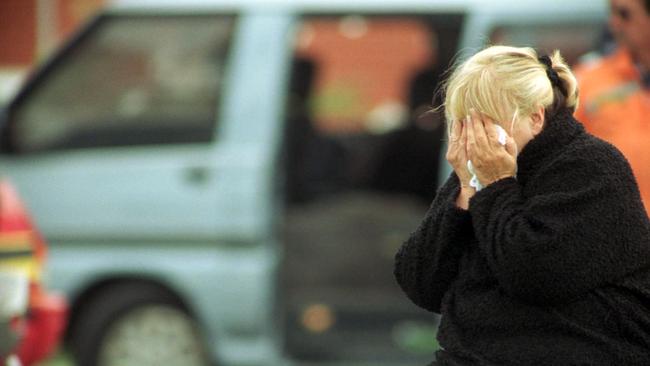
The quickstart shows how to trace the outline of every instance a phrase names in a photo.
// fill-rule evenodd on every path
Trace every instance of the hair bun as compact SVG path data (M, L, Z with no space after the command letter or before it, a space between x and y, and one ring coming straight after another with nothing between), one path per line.
M559 51L555 50L549 58L551 62L553 73L556 74L560 85L561 85L560 89L563 93L566 99L566 107L574 110L577 108L578 100L578 84L574 75L562 57Z
M552 60L547 54L538 58L539 61L546 66L546 72L548 77L551 82L552 86L557 87L562 94L563 94L565 98L568 97L566 89L564 86L562 81L557 72L554 70Z

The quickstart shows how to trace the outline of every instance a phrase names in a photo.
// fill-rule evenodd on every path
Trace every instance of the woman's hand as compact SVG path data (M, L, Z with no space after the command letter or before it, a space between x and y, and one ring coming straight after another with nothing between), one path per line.
M493 121L488 117L480 115L473 110L467 120L467 156L472 162L473 167L478 179L483 186L487 186L501 179L515 176L517 169L517 147L515 141L509 136L507 136L505 147L498 142L498 132Z
M456 202L457 206L464 209L467 209L469 205L469 200L475 193L475 189L470 186L469 183L471 176L467 168L468 155L467 154L467 127L465 121L455 121L452 128L447 151L446 158L454 170L459 179L461 187L461 190Z

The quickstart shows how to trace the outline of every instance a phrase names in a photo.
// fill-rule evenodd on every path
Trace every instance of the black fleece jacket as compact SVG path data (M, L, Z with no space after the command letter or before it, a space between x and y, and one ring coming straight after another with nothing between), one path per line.
M411 235L396 255L395 272L396 279L409 298L420 307L442 315L437 339L443 349L436 354L438 365L650 365L650 226L634 177L626 160L613 146L588 134L567 109L548 121L543 131L526 145L518 157L518 177L500 180L484 188L471 199L468 211L457 208L455 202L459 189L458 178L453 174L440 190L419 227Z

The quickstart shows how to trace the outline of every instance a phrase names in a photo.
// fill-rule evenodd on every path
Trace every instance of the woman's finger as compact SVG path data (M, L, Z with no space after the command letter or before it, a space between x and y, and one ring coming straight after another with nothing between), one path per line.
M464 121L463 121L461 130L460 141L462 144L466 144L467 142L467 129L468 131L467 123Z
M518 154L518 147L515 141L512 137L508 136L507 135L506 143L505 147L508 154L516 158Z
M465 128L466 132L466 142L467 154L470 159L474 155L476 147L476 140L473 126L474 122L469 114L466 118Z
M480 115L473 109L470 110L472 121L472 125L474 134L474 138L478 149L487 151L491 150L486 133L484 124L482 119Z
M467 133L468 129L466 124L464 121L463 124L459 141L460 149L460 153L464 160L467 160Z
M461 134L462 128L461 121L454 121L452 125L449 137L449 141L447 149L446 159L453 165L458 164L458 160L462 149L465 148L461 144Z
M460 121L454 121L452 126L450 140L452 142L457 142L459 139L461 134L462 126L461 127L462 122Z
M491 118L487 117L488 116L483 116L484 125L487 138L492 147L498 147L502 145L499 141L499 132L496 125Z

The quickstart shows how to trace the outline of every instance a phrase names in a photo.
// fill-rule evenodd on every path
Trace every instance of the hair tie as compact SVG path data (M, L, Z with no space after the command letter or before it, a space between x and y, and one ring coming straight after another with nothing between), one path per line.
M563 95L567 98L567 93L561 80L557 72L553 69L552 65L552 61L548 55L545 55L538 58L539 62L545 65L546 71L547 76L553 86L558 88Z

